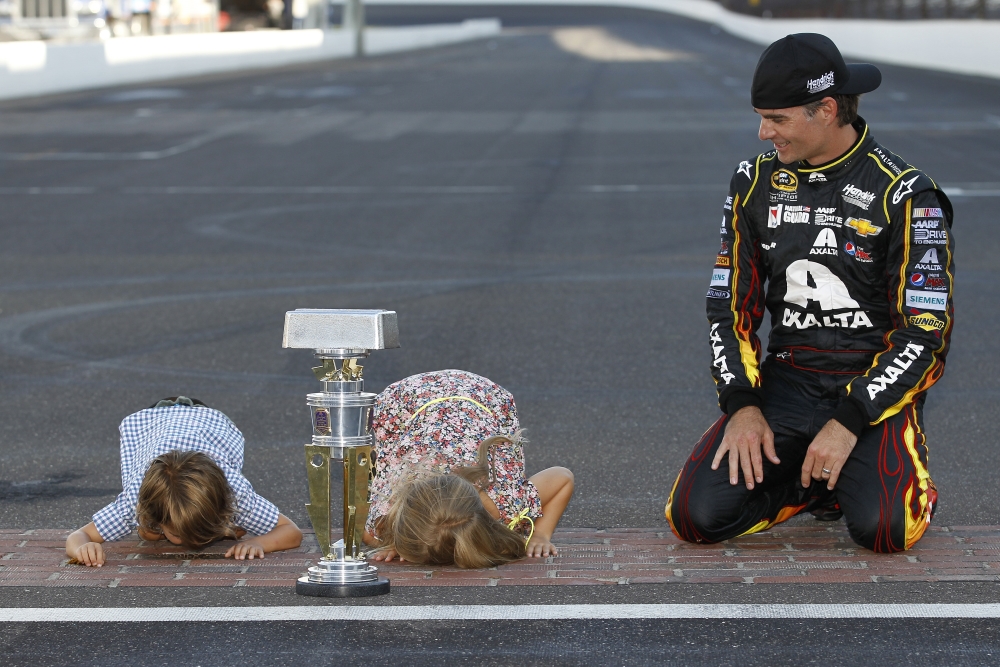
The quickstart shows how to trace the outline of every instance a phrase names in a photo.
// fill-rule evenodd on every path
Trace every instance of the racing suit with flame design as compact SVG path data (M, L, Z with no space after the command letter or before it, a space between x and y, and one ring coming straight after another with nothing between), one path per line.
M924 531L937 496L926 467L926 449L920 416L925 391L942 376L952 325L952 209L949 201L933 180L875 142L862 118L855 123L859 139L845 155L825 165L783 165L772 151L740 164L733 176L721 226L722 240L707 297L712 367L723 412L729 415L750 404L761 407L777 439L800 465L810 441L827 420L835 419L860 438L845 469L848 479L835 490L855 540L881 552L910 547ZM754 511L747 511L748 497L733 495L728 508L717 497L695 514L733 514L725 522L692 520L687 504L715 483L695 458L714 455L724 433L725 417L704 437L676 482L667 513L675 532L687 540L712 541L762 529L830 499L793 481ZM875 486L885 487L890 453L907 470L884 499L876 496ZM766 306L771 318L767 358L762 365L758 335ZM714 474L728 478L724 465Z

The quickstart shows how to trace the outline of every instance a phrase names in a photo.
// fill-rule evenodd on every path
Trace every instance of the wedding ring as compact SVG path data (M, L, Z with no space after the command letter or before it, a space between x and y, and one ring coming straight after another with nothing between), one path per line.
M823 473L828 475L833 473L832 472L832 471L828 469L824 468L822 470Z

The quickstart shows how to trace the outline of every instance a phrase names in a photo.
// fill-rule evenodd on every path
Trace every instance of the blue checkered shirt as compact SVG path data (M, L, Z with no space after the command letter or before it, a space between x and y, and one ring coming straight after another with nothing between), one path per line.
M136 509L139 490L147 470L156 457L173 450L202 452L213 460L223 472L234 494L236 505L234 523L252 535L262 535L273 529L278 521L278 511L275 505L254 492L250 483L242 474L244 451L244 436L231 421L219 411L210 408L176 405L167 407L145 409L125 418L120 425L121 470L123 490L116 500L96 513L93 520L101 536L107 541L117 540L130 534L137 525Z

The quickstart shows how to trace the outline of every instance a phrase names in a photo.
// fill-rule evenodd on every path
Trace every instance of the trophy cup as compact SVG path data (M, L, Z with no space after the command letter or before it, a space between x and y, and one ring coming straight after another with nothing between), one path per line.
M362 369L357 360L368 357L371 350L399 348L396 312L381 310L336 310L298 309L286 313L283 341L283 348L312 349L322 365L312 368L324 391L306 395L313 426L312 444L304 445L310 502L306 506L322 555L320 561L297 580L296 593L304 595L330 597L362 597L389 593L390 581L378 576L377 568L368 564L363 551L363 537L370 506L369 481L373 474L371 455L372 437L368 432L369 419L376 395L363 392ZM331 544L331 481L335 463L342 463L343 485L343 538Z

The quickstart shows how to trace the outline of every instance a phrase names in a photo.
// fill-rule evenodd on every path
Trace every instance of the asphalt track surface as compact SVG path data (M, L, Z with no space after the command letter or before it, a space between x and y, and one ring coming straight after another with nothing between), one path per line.
M248 438L245 471L257 490L305 526L301 446L310 436L304 394L315 390L309 353L280 349L283 312L300 307L388 308L398 311L403 349L374 353L366 365L367 390L377 391L410 373L460 367L488 376L512 391L529 435L528 472L563 464L576 472L577 494L564 518L564 526L665 526L662 510L671 482L696 439L718 415L709 369L703 302L725 188L736 163L769 148L758 141L747 88L760 48L684 19L627 10L519 9L492 10L510 28L499 38L413 53L0 104L0 527L76 528L119 491L117 425L124 416L166 395L191 394L228 413ZM514 621L326 622L5 625L0 636L7 664L213 664L339 662L622 664L992 664L997 652L997 620L607 620ZM993 344L998 327L995 213L1000 194L1000 85L997 81L885 66L883 86L861 103L876 138L956 192L957 320L946 374L929 395L926 412L932 474L943 498L936 520L945 525L1000 524L995 421L1000 366ZM741 587L692 585L498 590L409 589L366 604L761 602L997 602L995 583ZM323 605L285 591L4 589L0 607ZM428 10L428 20L451 20L483 11Z

